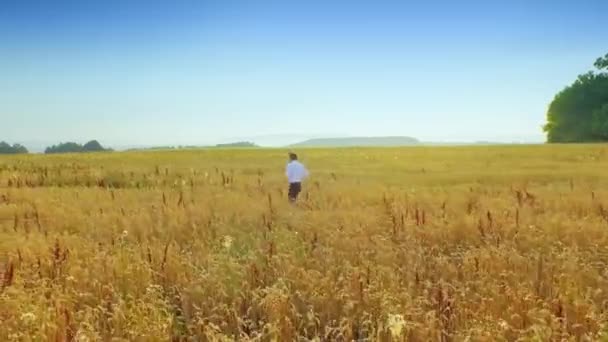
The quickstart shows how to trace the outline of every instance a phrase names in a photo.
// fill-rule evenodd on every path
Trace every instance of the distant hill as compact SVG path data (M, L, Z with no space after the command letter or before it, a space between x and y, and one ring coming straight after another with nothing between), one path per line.
M380 147L401 146L416 145L420 143L417 139L411 137L399 136L393 136L389 137L359 137L337 138L332 138L312 139L290 145L292 147L360 147L375 146Z

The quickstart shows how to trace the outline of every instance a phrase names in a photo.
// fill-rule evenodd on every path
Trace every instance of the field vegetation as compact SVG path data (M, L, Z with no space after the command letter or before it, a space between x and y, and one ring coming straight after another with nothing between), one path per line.
M539 146L312 149L297 152L312 173L297 208L287 204L284 171L287 151L268 149L228 149L111 153L3 156L0 160L0 341L564 341L595 341L608 339L608 149L605 145Z

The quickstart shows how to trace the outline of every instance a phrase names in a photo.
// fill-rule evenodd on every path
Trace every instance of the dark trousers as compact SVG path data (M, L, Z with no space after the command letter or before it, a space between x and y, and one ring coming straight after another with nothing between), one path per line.
M297 183L290 183L289 186L288 196L290 201L293 202L295 202L298 196L301 191L301 183L299 182L295 182Z

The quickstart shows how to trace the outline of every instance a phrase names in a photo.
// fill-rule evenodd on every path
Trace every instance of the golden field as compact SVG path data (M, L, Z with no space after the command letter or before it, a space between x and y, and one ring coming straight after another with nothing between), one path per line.
M0 157L0 341L483 341L608 341L608 147L603 145L570 146L422 147L383 149L314 149L297 151L311 173L297 208L287 204L284 171L286 150L272 149L104 153L75 155Z

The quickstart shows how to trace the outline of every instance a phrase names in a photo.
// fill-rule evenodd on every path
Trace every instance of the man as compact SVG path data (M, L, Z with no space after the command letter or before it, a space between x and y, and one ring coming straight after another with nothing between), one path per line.
M301 191L301 183L309 174L307 170L303 164L299 162L296 154L289 152L289 162L286 168L286 175L288 179L289 185L289 189L288 196L291 203L295 202L298 196Z

